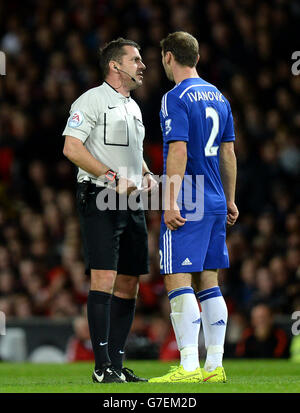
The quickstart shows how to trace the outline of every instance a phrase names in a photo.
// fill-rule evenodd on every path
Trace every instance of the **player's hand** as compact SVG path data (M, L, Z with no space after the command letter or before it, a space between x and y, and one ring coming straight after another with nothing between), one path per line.
M157 191L159 186L153 175L149 174L146 174L143 178L143 192L152 192L152 193Z
M227 225L232 226L234 225L239 215L239 212L237 207L235 203L233 202L228 202L227 205Z
M176 203L176 206L172 209L166 209L164 212L164 221L168 229L173 230L177 230L178 228L183 226L187 220L187 219L182 217L180 213L180 211Z
M129 195L138 188L136 186L134 183L134 182L129 179L123 178L125 177L120 177L118 181L118 184L115 189L118 194L122 195L126 194Z

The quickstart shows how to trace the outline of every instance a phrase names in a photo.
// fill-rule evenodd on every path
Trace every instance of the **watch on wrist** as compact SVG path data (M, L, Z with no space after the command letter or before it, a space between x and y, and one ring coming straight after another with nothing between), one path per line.
M107 183L111 183L115 182L117 186L119 178L119 177L118 173L112 170L108 170L105 174L105 175L107 182Z
M143 174L144 178L147 174L154 175L152 172L148 171L147 171Z

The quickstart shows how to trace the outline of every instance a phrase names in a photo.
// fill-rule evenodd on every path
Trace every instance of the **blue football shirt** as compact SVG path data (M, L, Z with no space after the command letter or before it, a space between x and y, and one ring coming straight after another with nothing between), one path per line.
M185 192L184 184L187 188L187 183L191 181L192 191L192 200L196 201L196 189L202 192L204 211L204 215L227 214L226 200L220 176L219 161L219 151L221 142L235 141L235 137L232 113L229 102L215 86L200 78L188 78L178 84L163 96L160 114L160 120L163 137L164 175L166 171L166 163L170 141L187 141L187 163L181 195ZM179 204L183 217L190 207L182 198L183 202ZM197 182L205 183L200 188ZM197 181L197 176L203 177Z

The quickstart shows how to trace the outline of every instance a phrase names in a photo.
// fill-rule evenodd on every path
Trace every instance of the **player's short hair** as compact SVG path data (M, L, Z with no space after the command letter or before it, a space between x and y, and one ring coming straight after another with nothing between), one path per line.
M199 45L197 39L190 34L186 32L181 31L177 31L168 35L165 39L161 40L160 44L164 55L169 51L172 53L175 59L179 64L183 66L194 67L196 66L199 54Z
M114 60L120 63L122 58L126 53L124 46L131 46L136 48L140 51L140 46L135 42L131 40L119 37L119 38L108 43L100 50L100 67L102 71L103 78L105 79L108 74L109 70L109 62Z

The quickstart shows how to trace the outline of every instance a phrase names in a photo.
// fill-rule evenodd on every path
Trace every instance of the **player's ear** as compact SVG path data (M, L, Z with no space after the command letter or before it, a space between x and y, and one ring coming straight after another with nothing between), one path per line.
M196 65L198 64L200 57L199 53L197 56L197 60Z
M165 55L165 62L168 64L170 64L172 57L173 56L171 52L169 51L167 51Z

